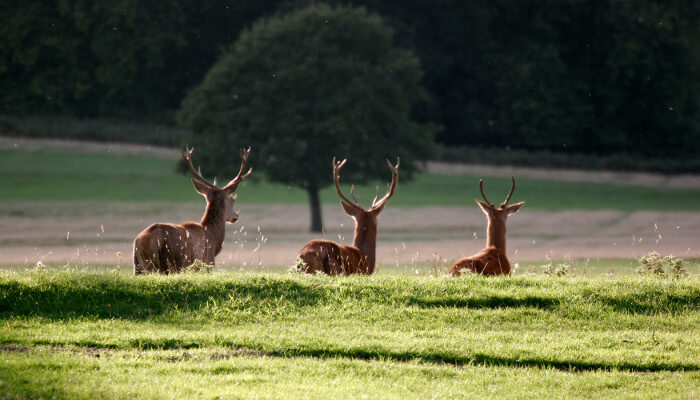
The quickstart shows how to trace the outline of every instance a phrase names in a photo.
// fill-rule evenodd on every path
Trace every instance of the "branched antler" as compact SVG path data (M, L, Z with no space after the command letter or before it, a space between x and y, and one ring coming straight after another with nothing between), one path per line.
M484 192L483 187L483 179L480 179L480 184L479 182L480 189L482 196L488 205L494 206L493 205L487 198Z
M333 174L334 182L338 195L348 204L356 207L361 208L357 200L354 195L354 187L351 188L351 194L354 200L353 202L345 196L342 192L340 188L339 180L339 176L340 170L344 167L347 162L347 159L343 159L342 161L336 161L335 156L333 159Z
M392 172L392 181L389 189L387 193L384 197L377 201L377 197L375 195L375 199L373 202L371 209L377 209L383 207L387 200L393 195L395 190L398 183L398 169L400 165L400 159L401 158L397 157L397 162L395 166L387 159L386 161L388 165Z
M195 176L198 180L212 188L216 188L216 186L203 177L201 173L201 168L195 169L191 159L194 149L194 148L185 147L186 149L182 151L182 157L186 162L190 170Z
M512 179L512 187L506 199L500 206L502 208L504 208L508 203L514 191L515 187L515 180L513 176Z
M354 185L351 185L350 194L356 205L360 206L360 204L358 200L354 194Z
M354 186L351 186L351 191L350 191L353 201L347 198L341 191L339 181L339 173L346 163L347 159L338 162L334 156L333 161L333 174L335 186L338 194L345 202L357 208L362 209L359 202L354 194ZM370 210L381 208L393 194L398 183L398 171L400 160L397 156L397 163L394 167L387 158L387 163L392 172L392 181L389 189L386 195L378 201L378 186L377 189L377 194L372 203Z
M251 150L251 146L246 149L241 149L241 157L242 161L238 174L222 189L230 193L234 192L239 184L252 173L253 167L249 168L247 172L244 175L243 172L245 170L248 159Z

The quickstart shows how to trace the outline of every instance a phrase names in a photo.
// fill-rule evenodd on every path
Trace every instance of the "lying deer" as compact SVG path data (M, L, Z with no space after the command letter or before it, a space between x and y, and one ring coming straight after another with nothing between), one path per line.
M510 264L506 255L506 221L509 215L516 213L524 204L524 202L508 205L515 187L515 181L512 177L512 187L505 201L497 209L493 204L489 202L484 193L483 186L483 180L480 180L480 190L485 202L475 199L479 206L486 215L488 220L487 233L487 240L486 247L473 256L460 259L458 262L451 267L450 272L451 276L459 276L462 269L467 269L475 273L485 275L493 275L510 274L511 269Z
M398 171L400 160L394 166L387 160L388 165L392 172L392 181L389 189L385 196L378 200L378 192L368 210L363 209L354 195L354 188L351 188L351 195L354 201L349 200L342 192L339 185L339 172L348 160L337 162L334 157L333 162L333 174L336 190L341 199L340 203L345 212L354 219L355 223L353 246L342 245L326 240L313 240L307 243L301 250L298 257L303 263L297 267L300 272L313 273L321 272L332 275L343 274L347 275L356 273L369 275L373 273L375 269L377 226L377 218L383 209L387 201L393 194L398 183Z
M207 204L206 210L200 222L185 222L178 225L162 223L157 223L149 226L137 236L134 242L134 274L142 274L148 272L172 273L179 272L185 267L191 265L196 259L210 265L214 265L216 255L220 252L224 240L226 223L236 222L239 216L233 208L234 202L237 196L232 194L243 180L251 174L252 167L243 175L251 148L249 148L241 151L242 163L238 174L224 188L219 188L205 179L201 174L201 170L194 168L191 157L194 149L188 149L182 152L182 156L195 177L191 178L195 190L206 198Z

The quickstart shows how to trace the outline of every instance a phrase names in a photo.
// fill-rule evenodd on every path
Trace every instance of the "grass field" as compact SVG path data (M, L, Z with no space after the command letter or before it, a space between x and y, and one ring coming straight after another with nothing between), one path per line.
M203 200L193 190L187 176L174 173L176 160L161 156L83 152L64 147L59 150L0 150L0 221L15 231L3 230L4 256L14 245L22 245L30 264L0 268L0 398L90 399L95 398L473 398L650 398L690 399L700 397L700 266L693 236L698 230L694 211L700 211L700 190L519 178L513 201L526 200L528 209L511 220L510 248L520 250L515 275L490 279L470 275L453 280L442 276L466 245L483 241L484 218L478 211L462 214L455 210L475 208L479 176L422 173L412 182L401 182L382 221L381 246L392 243L374 277L303 276L287 272L296 251L306 239L306 194L298 189L251 179L240 186L238 203L245 217L226 240L230 252L249 230L250 252L263 234L272 238L257 254L284 253L284 262L259 265L219 256L229 267L210 274L132 277L127 254L121 267L99 260L27 268L53 251L128 253L128 241L153 218L165 220L198 217ZM642 243L662 252L670 247L687 258L690 277L680 280L642 278L633 274L637 261L617 255L559 260L572 265L570 276L554 277L542 274L544 261L518 262L531 245L543 261L553 242L568 252L580 245L584 257L602 246L628 249L620 254L643 254ZM349 224L346 215L337 215L337 195L328 187L321 194L328 226ZM509 189L510 179L484 176L491 201L500 202ZM398 262L399 250L411 257L422 242L428 243L421 259ZM375 195L373 183L356 189L365 204ZM457 239L455 247L444 247L435 264L429 261L438 244ZM587 210L572 218L566 210Z
M201 201L186 177L175 172L175 160L134 156L124 156L104 154L76 154L53 152L27 152L19 150L0 150L0 201L30 200L35 201L153 201L186 202ZM700 211L700 191L642 187L576 182L558 182L542 180L518 179L518 186L514 199L527 199L527 208L557 211L567 209L600 210L604 209L632 211L640 210ZM391 201L393 206L419 207L424 206L473 206L473 198L480 197L477 176L451 176L423 173L412 182L402 182ZM308 202L306 193L299 189L260 181L243 182L239 190L239 204L304 204ZM499 201L508 192L510 179L487 177L487 194ZM358 197L367 204L374 195L374 184L357 187ZM321 193L322 203L337 204L337 196L330 186Z
M7 398L261 398L461 398L479 396L494 398L698 398L700 384L700 284L696 278L677 281L635 278L472 277L456 278L355 277L343 278L289 274L230 274L128 277L112 273L46 272L21 273L3 272L0 278L0 392Z

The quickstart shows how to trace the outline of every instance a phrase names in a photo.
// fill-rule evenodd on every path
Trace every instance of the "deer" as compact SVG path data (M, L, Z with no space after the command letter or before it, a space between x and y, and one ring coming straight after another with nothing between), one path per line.
M387 193L378 201L378 190L370 208L366 210L362 207L354 194L354 186L350 186L352 201L345 196L340 188L339 179L340 170L345 166L347 159L337 162L334 156L333 161L333 177L336 190L341 199L340 203L343 209L355 222L353 246L339 244L328 240L313 240L307 243L300 251L298 255L297 271L311 274L316 273L323 273L331 275L342 275L359 274L370 275L374 273L375 269L377 229L377 217L383 210L387 202L393 195L398 183L398 171L401 159L397 157L397 162L394 166L387 158L386 162L392 172L392 180Z
M504 202L498 208L486 198L483 188L483 179L480 179L479 185L481 193L485 201L475 199L476 202L487 217L488 222L487 229L487 237L486 248L471 256L460 259L450 268L450 275L455 276L460 276L462 269L467 269L474 273L482 275L509 275L511 270L506 251L506 221L509 216L517 212L525 203L521 202L512 205L508 205L515 188L515 180L512 176L512 186Z
M215 179L213 184L203 177L200 168L196 169L191 161L194 148L186 148L181 154L194 176L191 180L195 190L205 198L207 203L205 212L200 222L185 222L180 224L156 223L149 226L134 239L134 275L152 272L167 274L179 272L197 260L209 265L215 265L215 257L222 250L226 224L236 222L240 215L232 208L237 197L234 193L241 182L252 173L252 167L244 173L250 152L250 147L241 151L241 166L237 175L222 188L217 187Z

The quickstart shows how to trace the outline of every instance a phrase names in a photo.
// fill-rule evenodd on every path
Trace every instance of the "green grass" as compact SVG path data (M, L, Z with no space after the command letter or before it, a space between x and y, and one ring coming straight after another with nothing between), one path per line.
M31 152L0 150L0 201L76 201L80 200L109 201L151 201L192 202L200 200L185 176L175 173L175 160L170 160L131 156L83 154L62 154L54 152ZM633 211L637 210L692 211L700 210L700 191L584 183L572 183L525 179L518 179L518 186L513 201L526 201L529 209L561 210L570 209L598 210L603 209ZM475 207L473 199L480 196L478 190L478 177L421 174L412 182L402 182L391 201L394 206L446 206ZM245 181L239 189L239 203L260 204L306 204L308 200L305 192L299 189L265 182ZM510 183L509 179L484 177L488 179L487 190L493 201L500 201L508 191ZM374 195L374 184L357 187L358 198L366 205ZM333 189L329 186L320 194L324 204L336 204L338 199Z
M582 259L572 259L552 260L553 265L566 264L570 266L569 276L581 278L618 277L636 276L635 270L640 267L638 260L621 258L604 258ZM398 265L392 264L383 264L378 266L374 276L381 277L431 277L447 275L453 263L441 261L437 264L425 262ZM114 265L98 264L49 264L42 266L43 270L54 272L63 271L71 271L87 273L103 273L108 272L129 275L133 272L125 256L124 263L119 267ZM219 273L237 272L272 273L276 274L289 272L290 265L282 265L246 266L235 265L228 267L217 266L215 270ZM522 276L543 275L544 265L551 261L541 260L543 261L524 261L513 265L512 276ZM31 272L37 269L35 264L13 265L0 265L0 272ZM695 276L700 276L700 259L694 258L685 258L688 273Z
M70 348L57 350L50 347L39 347L25 352L2 353L0 375L5 387L11 390L10 396L37 398L96 399L122 398L159 399L208 398L275 399L286 398L354 399L481 398L535 399L556 398L641 399L688 399L698 396L697 384L700 374L693 372L682 373L662 372L642 375L633 372L615 371L596 371L580 374L549 368L522 368L471 366L461 368L420 363L402 363L334 358L322 359L305 357L291 358L260 357L225 349L174 351L100 351Z
M0 390L11 397L108 398L134 397L147 398L203 397L276 398L283 397L334 398L414 398L487 396L501 398L660 398L697 398L700 379L700 284L696 277L680 281L637 278L517 277L410 278L391 276L337 278L323 276L254 274L225 274L133 277L112 273L45 272L23 273L0 273Z

